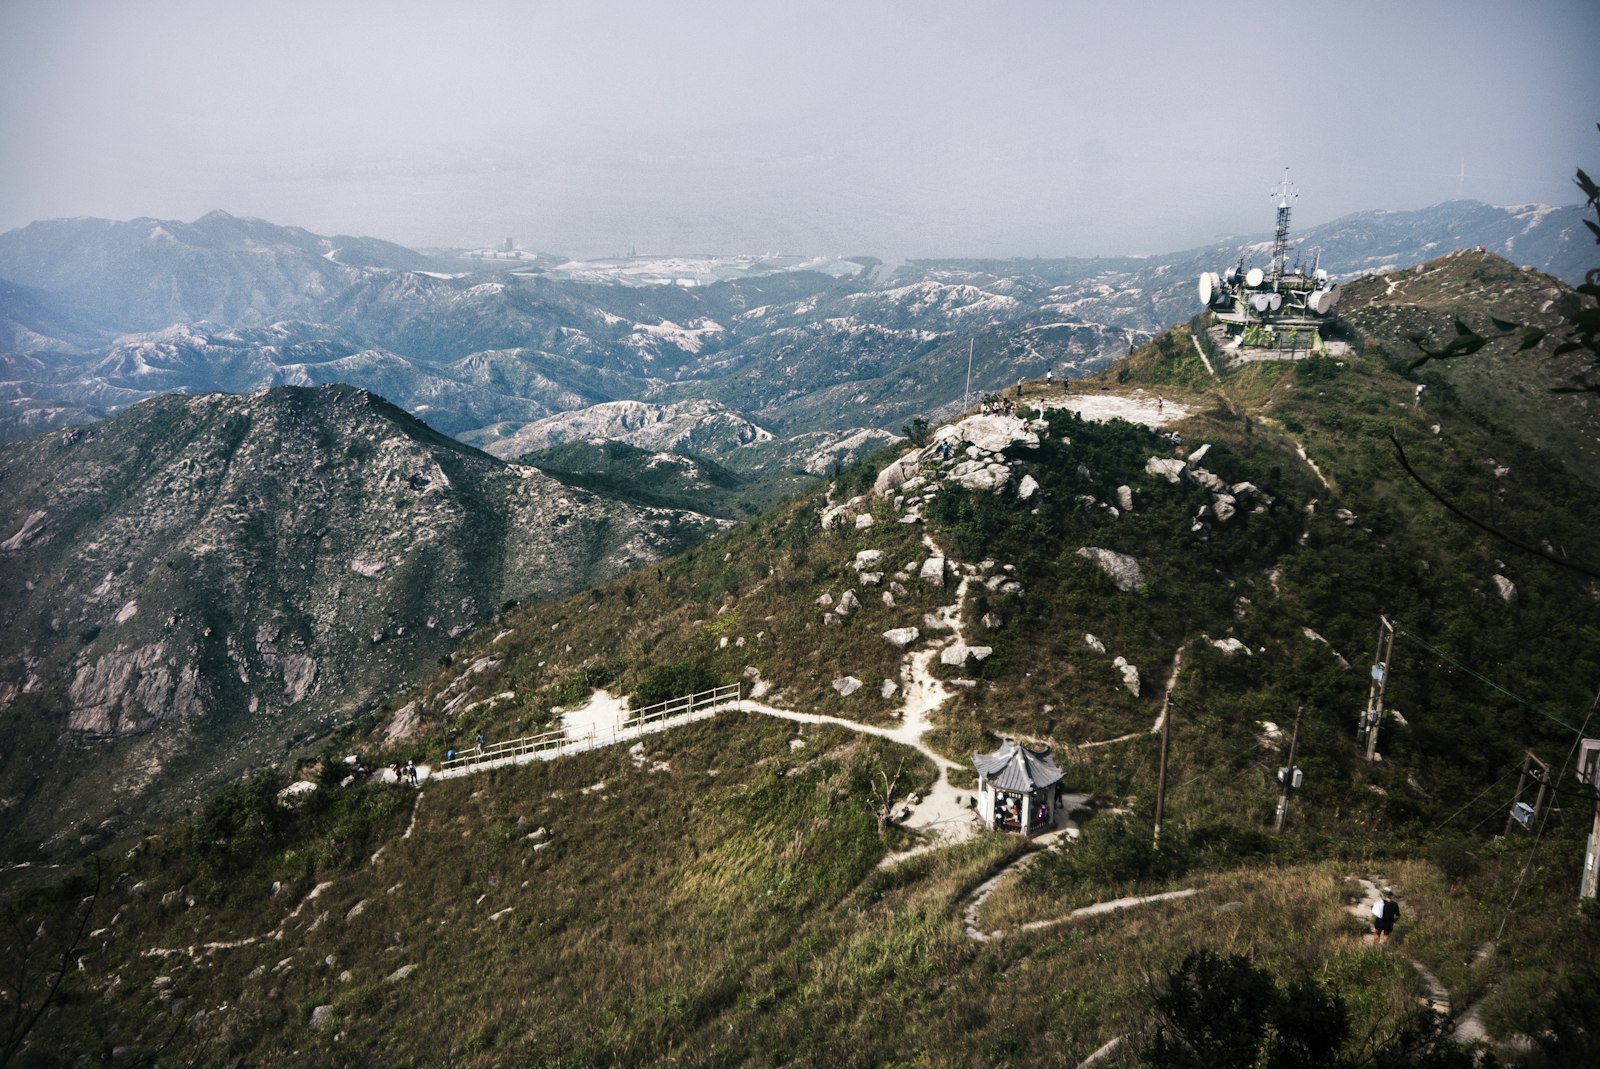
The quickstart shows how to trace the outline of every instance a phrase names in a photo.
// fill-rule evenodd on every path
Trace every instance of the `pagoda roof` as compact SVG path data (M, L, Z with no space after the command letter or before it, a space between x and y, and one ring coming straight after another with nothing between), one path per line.
M1032 750L1013 740L1007 740L991 754L973 754L973 763L982 780L1001 790L1017 792L1029 792L1054 785L1064 777L1051 758L1052 748L1047 746L1041 750Z

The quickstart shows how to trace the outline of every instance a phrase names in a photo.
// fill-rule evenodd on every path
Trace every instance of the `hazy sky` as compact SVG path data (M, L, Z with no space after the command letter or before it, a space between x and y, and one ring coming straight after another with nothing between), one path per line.
M216 208L322 232L371 234L416 246L517 242L577 257L625 251L915 255L1076 255L1165 251L1272 227L1269 189L1288 166L1299 189L1297 227L1367 208L1410 209L1464 196L1496 203L1576 203L1573 168L1600 170L1600 4L1593 0L1218 2L675 0L537 2L0 0L0 230L55 216L194 218Z

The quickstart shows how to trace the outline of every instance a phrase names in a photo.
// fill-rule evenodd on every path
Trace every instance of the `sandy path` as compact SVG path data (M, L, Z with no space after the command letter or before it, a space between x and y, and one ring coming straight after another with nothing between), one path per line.
M1046 408L1071 410L1088 420L1103 421L1119 419L1153 428L1163 427L1168 422L1185 418L1191 412L1187 406L1139 390L1130 395L1117 395L1106 393L1066 393L1029 402L1030 405L1042 405Z

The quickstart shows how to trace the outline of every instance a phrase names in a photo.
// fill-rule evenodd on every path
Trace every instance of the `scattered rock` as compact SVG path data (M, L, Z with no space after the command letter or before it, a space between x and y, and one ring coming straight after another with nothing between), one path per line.
M1138 697L1140 693L1140 680L1139 673L1136 667L1128 662L1122 657L1118 655L1113 662L1113 666L1117 668L1121 673L1124 685L1134 697Z
M1032 475L1024 475L1018 486L1018 497L1023 500L1029 500L1039 489L1039 485Z
M859 572L876 565L882 559L883 551L875 549L860 550L856 555L853 565L854 569Z
M385 982L396 982L405 979L415 972L418 966L414 964L408 964L399 968L385 978Z
M1101 640L1092 634L1086 633L1084 637L1085 643L1095 652L1102 655L1106 653L1106 648Z
M315 781L301 780L293 783L280 790L277 794L278 801L285 806L294 806L305 800L306 797L318 789L318 785Z
M988 630L997 630L1003 627L1003 620L997 613L992 612L985 613L981 620L982 625Z
M898 648L903 649L918 640L921 636L920 630L915 626L892 629L883 633L883 637Z
M860 608L861 604L854 590L849 588L840 598L836 611L842 616L846 616Z
M1249 647L1237 638L1230 637L1218 640L1208 639L1211 645L1230 657L1240 652L1251 655Z
M1517 590L1513 582L1505 576L1500 574L1495 574L1492 578L1500 597L1508 604L1516 604L1518 600Z
M880 689L880 696L886 699L892 698L900 690L900 686L896 681L885 678L882 682Z
M941 556L931 556L921 567L919 574L921 580L934 586L944 587L946 560Z
M333 1016L333 1008L330 1003L314 1007L310 1016L310 1027L314 1029L320 1029L326 1025Z
M1119 506L1123 512L1131 512L1133 509L1133 492L1130 486L1125 484L1117 487L1116 492Z
M347 922L361 915L366 910L366 899L359 901L346 913L345 918Z
M853 693L863 685L862 681L851 675L833 680L832 687L842 696L847 696Z

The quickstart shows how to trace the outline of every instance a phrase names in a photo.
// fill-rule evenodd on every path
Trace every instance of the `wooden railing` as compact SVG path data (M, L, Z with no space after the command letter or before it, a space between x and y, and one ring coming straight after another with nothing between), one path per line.
M623 721L608 728L592 725L587 733L573 736L559 728L462 752L440 764L440 770L461 769L548 751L576 753L626 740L645 733L649 726L674 718L683 718L685 723L714 716L718 707L740 700L740 684L731 684L689 695L673 698L641 709Z

